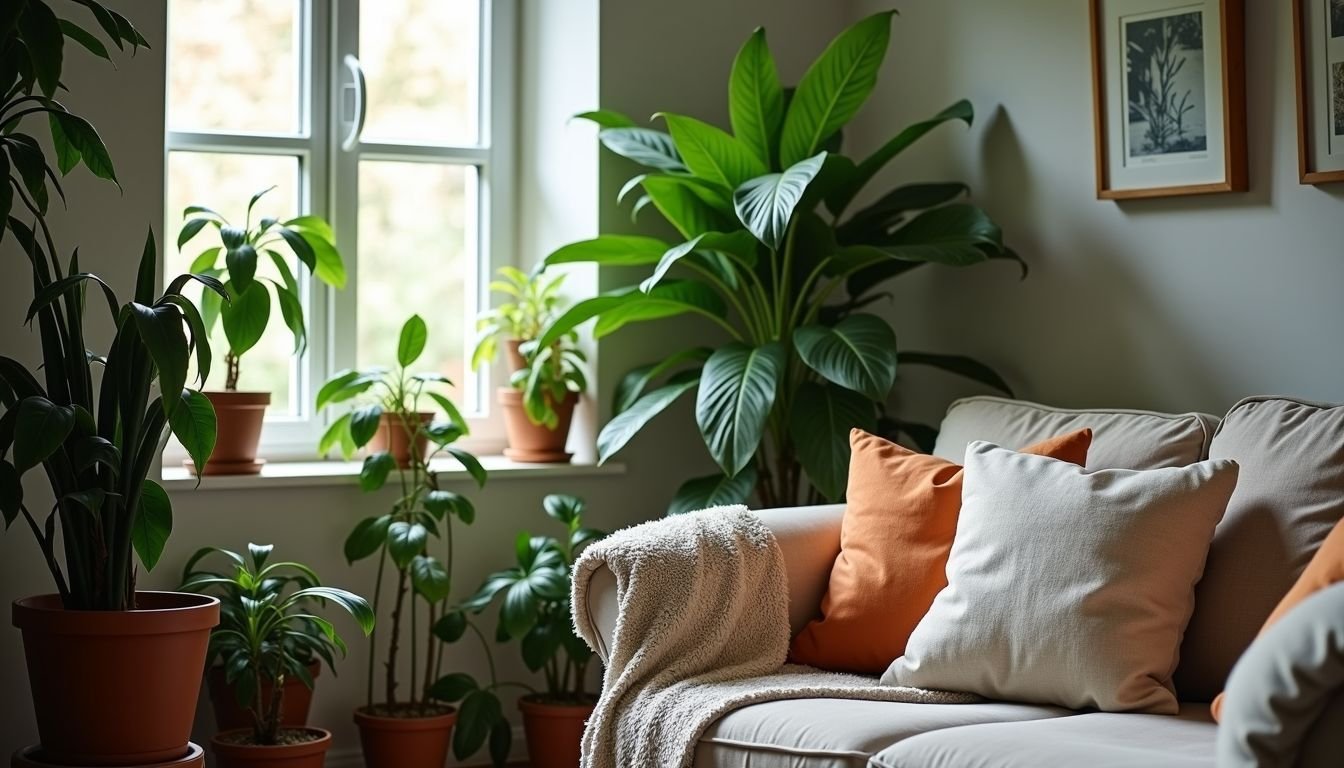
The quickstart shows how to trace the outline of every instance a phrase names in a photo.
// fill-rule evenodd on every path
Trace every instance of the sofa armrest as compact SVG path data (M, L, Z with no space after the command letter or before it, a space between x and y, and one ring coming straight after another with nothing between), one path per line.
M791 632L796 633L810 620L814 618L828 582L831 569L840 548L840 527L844 509L843 504L761 510L756 513L775 535L783 556L789 589L789 613ZM590 622L597 630L597 654L606 662L619 611L617 582L614 574L606 566L596 569L589 582L586 605L578 608L586 611Z

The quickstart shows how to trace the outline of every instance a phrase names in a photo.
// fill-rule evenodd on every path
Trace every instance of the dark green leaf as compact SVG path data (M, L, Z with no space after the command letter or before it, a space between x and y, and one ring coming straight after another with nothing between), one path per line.
M910 261L923 261L953 266L964 266L985 261L988 257L984 248L1002 249L1002 231L984 211L974 205L954 204L925 211L894 232L882 249L895 258Z
M918 352L901 352L898 356L901 365L923 365L933 367L967 378L995 389L1010 397L1014 396L1013 390L1003 378L990 367L970 357Z
M757 474L754 466L748 466L735 476L712 475L689 480L679 487L668 509L669 516L725 505L744 504L749 500L757 482Z
M519 638L536 623L538 616L538 601L530 583L524 580L514 583L506 592L501 608L500 618L505 632L511 638Z
M209 341L209 332L200 313L194 304L189 300L179 294L167 294L162 301L177 305L192 334L188 348L194 348L196 353L197 375L202 386L204 386L209 374L212 363L212 353ZM206 294L212 293L206 290Z
M59 22L62 31L65 35L78 43L91 53L106 60L110 60L110 55L103 43L92 34L72 22L63 19Z
M18 21L37 79L43 93L49 97L54 95L59 84L63 63L64 36L59 20L51 9L44 2L28 2ZM5 88L9 87L12 75L5 75Z
M447 598L450 590L450 581L449 576L443 565L433 558L417 554L412 560L410 566L413 587L417 593L431 603L436 603Z
M646 293L632 294L632 298L601 313L593 329L594 338L600 339L619 330L627 324L665 318L690 313L721 320L726 316L726 310L722 296L705 283L692 280L663 281Z
M383 412L383 407L377 403L356 409L350 414L349 433L356 446L363 447L377 434Z
M687 170L671 136L663 132L641 127L603 128L599 133L600 142L614 153L645 166L661 170L679 172Z
M784 349L779 342L770 342L758 348L735 342L724 346L713 353L703 368L696 406L696 418L704 441L711 455L727 475L738 475L754 458L763 434L766 421L772 408L785 363Z
M949 202L966 193L968 189L965 184L953 182L949 183L923 183L911 184L895 188L874 203L855 214L836 231L837 240L845 244L857 244L883 237L890 229L901 222L906 213L934 208Z
M556 250L545 259L544 266L568 263L589 262L611 266L639 266L657 263L669 246L657 238L631 235L601 235L594 239L571 243Z
M376 517L368 517L359 522L344 543L344 555L348 563L352 564L369 556L379 551L387 540L387 533L392 520L391 515L383 515Z
M784 117L784 104L783 93L774 59L767 44L764 29L758 27L736 56L731 71L729 86L729 113L734 135L754 153L768 169L774 166L779 136Z
M678 261L695 251L732 253L742 260L755 253L755 240L752 234L742 229L731 233L708 232L700 234L688 241L668 249L661 258L652 275L640 284L640 289L648 294Z
M535 672L541 669L561 649L561 636L554 626L544 623L540 623L531 629L522 639L520 646L521 655L528 669Z
M472 454L462 449L448 446L445 450L459 461L477 483L479 487L484 487L487 479L487 472L476 457Z
M471 675L464 673L452 673L441 678L433 683L428 692L430 697L436 700L446 702L456 702L473 692L479 690L479 685Z
M244 291L252 285L254 280L257 264L258 255L254 247L250 244L245 242L226 248L225 261L229 277L236 291Z
M57 158L57 166L62 176L67 174L81 161L81 154L65 131L62 122L55 113L48 113L48 119L53 145Z
M454 643L461 639L467 630L467 616L462 610L453 610L441 616L435 623L432 629L435 636L440 640L446 643Z
M169 419L172 431L182 444L191 458L199 476L215 447L217 432L216 415L210 400L198 391L182 389L180 393L181 404L170 412Z
M158 369L160 388L165 413L171 417L179 401L178 394L184 389L187 375L189 349L180 309L171 303L150 308L136 302L129 305L140 337Z
M116 182L116 176L110 156L100 137L92 125L82 118L67 112L51 112L50 116L61 132L71 148L76 152L88 168L95 176Z
M853 313L832 326L810 325L796 329L793 339L797 352L805 364L828 380L848 389L865 394L871 401L885 401L894 383L897 362L896 337L887 322L873 315Z
M422 354L427 341L427 327L425 322L418 314L412 316L406 321L401 330L398 345L398 363L404 368L411 366Z
M172 530L172 512L171 503L166 491L154 481L145 479L142 486L139 509L134 518L132 530L132 540L135 551L147 570L153 570L161 556Z
M361 489L367 492L382 488L390 472L395 467L395 462L391 454L386 451L381 451L365 457L359 477Z
M491 757L492 763L495 768L501 768L507 763L511 748L512 738L512 728L509 722L501 717L490 729L488 750Z
M387 538L389 553L396 564L401 568L405 568L411 563L412 559L423 551L428 537L428 531L424 526L418 523L409 523L402 521L397 521L390 524Z
M697 347L673 354L655 363L633 369L624 375L616 388L613 400L613 414L618 415L629 409L644 393L648 386L659 377L686 362L700 363L707 359L713 350L707 347Z
M428 392L427 395L439 405L453 425L460 431L460 435L466 435L470 433L470 430L466 420L456 405L447 397L439 393L433 392Z
M764 244L775 251L779 249L797 206L808 186L820 170L827 154L823 152L788 167L784 172L764 175L739 186L734 193L735 210L741 223Z
M185 222L179 234L177 242L179 250L183 248L202 228L212 221L206 218L194 218ZM213 259L207 264L202 268L208 268L213 265Z
M638 398L635 402L606 424L601 431L597 440L599 463L603 463L620 450L651 420L663 411L682 395L697 386L700 380L698 371L685 371L672 377L666 385Z
M289 599L296 601L313 598L332 602L344 609L358 624L366 637L372 630L375 623L375 617L371 607L365 599L346 590L337 588L321 586L305 587L293 593Z
M306 348L307 336L302 304L298 296L279 283L275 283L274 286L283 321L295 340L294 355L301 355Z
M547 515L563 523L567 526L579 519L584 508L584 501L576 496L568 494L550 494L543 498L543 508Z
M813 486L829 501L834 502L843 496L847 484L850 458L849 433L855 427L872 433L876 428L875 403L863 394L831 384L804 382L795 397L791 411L789 428L799 460Z
M269 293L263 284L253 281L240 291L235 283L230 285L232 300L221 307L221 318L224 331L232 354L237 357L242 355L254 347L264 333L270 317L271 301Z
M663 113L669 130L684 163L693 175L730 190L734 189L748 180L769 172L768 166L746 146L730 135L716 127L690 117L668 113Z
M0 516L3 516L5 527L8 528L18 516L21 511L23 500L23 489L20 477L14 466L7 461L0 460Z
M484 690L478 689L468 693L462 703L453 735L453 752L458 760L465 760L478 751L484 743L490 731L503 717L501 704L494 694Z

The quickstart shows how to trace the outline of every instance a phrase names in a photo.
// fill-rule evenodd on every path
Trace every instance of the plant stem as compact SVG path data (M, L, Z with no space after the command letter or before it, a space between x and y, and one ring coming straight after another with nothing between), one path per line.
M367 706L372 707L374 703L374 697L373 693L374 685L377 649L377 634L378 626L375 622L374 630L369 634L369 646L367 678ZM387 545L384 541L380 554L372 606L373 614L377 615L381 599L381 594L387 557Z
M405 569L398 568L398 580L396 596L393 612L391 616L392 624L386 668L386 699L389 706L396 703L396 664L399 648L400 627L405 599L408 589L408 577Z
M240 358L229 351L225 357L226 369L225 390L230 392L237 391L240 372Z

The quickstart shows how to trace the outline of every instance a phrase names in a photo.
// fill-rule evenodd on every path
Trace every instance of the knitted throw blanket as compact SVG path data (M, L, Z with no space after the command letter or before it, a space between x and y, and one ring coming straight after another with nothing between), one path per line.
M690 768L697 742L706 727L733 709L766 701L802 698L846 698L919 703L965 703L980 700L966 695L880 685L876 679L784 664L790 638L786 575L781 552L770 530L743 506L731 506L662 519L621 530L589 547L574 567L572 606L584 606L591 575L603 565L615 574L620 614L612 636L602 695L584 733L581 768ZM597 633L585 610L574 610L575 630L595 649Z

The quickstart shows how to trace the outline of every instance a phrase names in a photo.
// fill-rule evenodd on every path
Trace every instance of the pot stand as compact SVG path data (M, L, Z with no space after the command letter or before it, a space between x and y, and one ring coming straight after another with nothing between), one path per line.
M14 752L11 761L11 768L101 768L96 766L76 766L44 761L39 745L34 745ZM205 765L204 751L199 745L189 742L187 755L175 760L144 764L137 766L125 766L122 768L201 768Z

